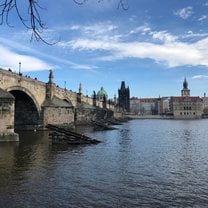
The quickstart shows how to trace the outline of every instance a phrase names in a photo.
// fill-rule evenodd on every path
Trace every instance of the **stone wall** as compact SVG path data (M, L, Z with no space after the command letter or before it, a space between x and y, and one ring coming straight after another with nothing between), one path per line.
M5 92L2 90L0 90L0 95L1 93L0 100L0 141L18 141L19 139L18 135L14 133L14 100L13 96L6 92L7 93L3 93ZM2 95L5 96L5 94L6 94L7 97L2 97ZM9 98L8 96L9 94Z
M46 126L48 124L69 124L73 122L74 122L74 109L70 107L59 107L53 106L55 107L50 106L52 107L43 107L42 111L43 115L43 126Z
M90 124L90 123L92 120L97 121L107 120L113 117L114 112L107 109L95 108L77 108L75 112L75 120L76 124Z

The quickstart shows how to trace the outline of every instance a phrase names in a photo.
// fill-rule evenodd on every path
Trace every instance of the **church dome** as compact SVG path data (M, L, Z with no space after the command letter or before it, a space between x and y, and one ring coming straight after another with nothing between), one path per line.
M103 87L101 87L101 89L97 92L97 96L98 100L102 100L103 101L105 95L106 100L108 96L108 95L106 91L105 91Z

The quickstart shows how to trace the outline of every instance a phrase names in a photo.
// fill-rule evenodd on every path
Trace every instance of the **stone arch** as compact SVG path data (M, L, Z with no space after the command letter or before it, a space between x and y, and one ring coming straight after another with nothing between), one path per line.
M37 128L40 122L40 108L34 96L26 89L22 87L16 86L18 87L12 87L7 89L7 91L11 93L15 98L15 118L14 123L15 129L32 129Z
M32 99L37 109L39 114L40 114L41 110L41 107L37 101L37 100L33 94L34 93L32 93L27 89L23 87L19 86L12 86L14 87L10 87L5 90L8 92L15 91L15 90L24 92L25 93Z
M65 98L62 100L66 102L73 107L73 105L70 99L66 98Z

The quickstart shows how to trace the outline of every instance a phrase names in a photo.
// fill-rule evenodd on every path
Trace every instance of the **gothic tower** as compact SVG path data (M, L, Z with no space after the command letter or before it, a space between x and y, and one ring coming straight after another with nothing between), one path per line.
M130 91L129 87L125 87L125 83L123 80L121 83L121 87L122 88L118 89L118 104L120 109L126 112L130 112Z
M185 96L190 96L190 90L188 88L188 83L186 79L186 76L183 83L183 89L181 91L181 96L185 97L183 96L187 97Z

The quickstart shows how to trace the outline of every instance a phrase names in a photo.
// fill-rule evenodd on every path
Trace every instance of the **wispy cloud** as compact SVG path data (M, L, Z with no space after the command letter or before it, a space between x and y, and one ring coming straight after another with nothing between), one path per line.
M207 19L208 17L207 15L202 15L199 19L198 17L198 21L200 21L200 22Z
M23 44L6 39L2 38L0 38L0 46L6 50L11 52L10 53L18 56L19 55L18 53L26 53L31 55L26 57L32 57L35 60L40 60L39 58L35 58L36 56L41 57L44 59L46 58L52 62L54 62L57 64L56 65L51 66L51 64L47 64L46 62L42 61L44 63L49 66L50 70L52 68L60 68L58 65L59 63L68 65L72 68L74 69L78 69L87 71L92 72L96 72L96 70L98 67L94 65L77 63L69 60L69 59L60 58L57 56L53 56L46 53L41 52L31 48L31 47L26 46ZM7 62L9 63L4 66L6 68L14 68L18 67L18 63L23 59L16 61L16 58L15 61L15 66L8 67L6 66L11 65L11 61ZM23 70L30 71L35 71L42 70L40 69L32 69L32 67L30 65L29 68L25 69L23 67ZM1 58L0 56L0 61L3 68L3 63ZM27 66L23 63L22 63L24 67L26 67ZM15 52L13 51L18 51L20 52ZM48 68L48 67L46 68L47 70ZM44 69L44 68L42 69L43 71Z
M148 34L153 35L151 36L155 39L157 39L163 42L173 42L177 40L178 38L178 37L173 35L166 31L152 31Z
M25 72L30 71L34 71L47 70L52 68L52 66L40 59L32 57L33 56L24 55L17 53L1 45L0 46L1 54L0 59L1 67L4 68L10 68L14 70L18 68L18 65L20 61L22 64L22 71Z
M205 32L200 33L199 31L199 33L195 33L192 31L188 31L187 33L181 36L182 39L187 38L194 38L192 37L199 38L208 37L208 33L203 33Z
M149 37L147 41L126 40L122 39L125 35L120 34L120 38L111 38L116 37L116 33L110 34L116 27L114 26L106 28L102 26L99 35L87 36L83 35L83 34L73 40L60 42L59 46L64 48L68 48L72 50L87 51L100 51L99 56L93 57L97 60L106 61L113 61L121 59L131 58L144 59L146 58L151 59L160 64L164 64L169 67L188 66L197 66L199 65L208 66L208 59L207 61L208 53L207 49L208 45L208 36L201 36L200 40L194 42L182 41L180 36L173 35L167 31L152 31L150 27L144 26L138 27L131 31L136 31L141 33L146 30L146 35ZM91 30L94 31L97 26L87 27L87 31ZM192 32L186 35L194 35ZM111 31L107 34L106 31Z
M178 10L174 12L175 15L181 17L183 19L188 19L193 13L193 8L190 6L183 8Z
M191 78L193 79L208 79L208 75L196 75Z
M140 26L133 29L128 33L131 34L135 34L139 33L140 34L145 35L152 30L151 29L148 25L145 24L145 25Z

